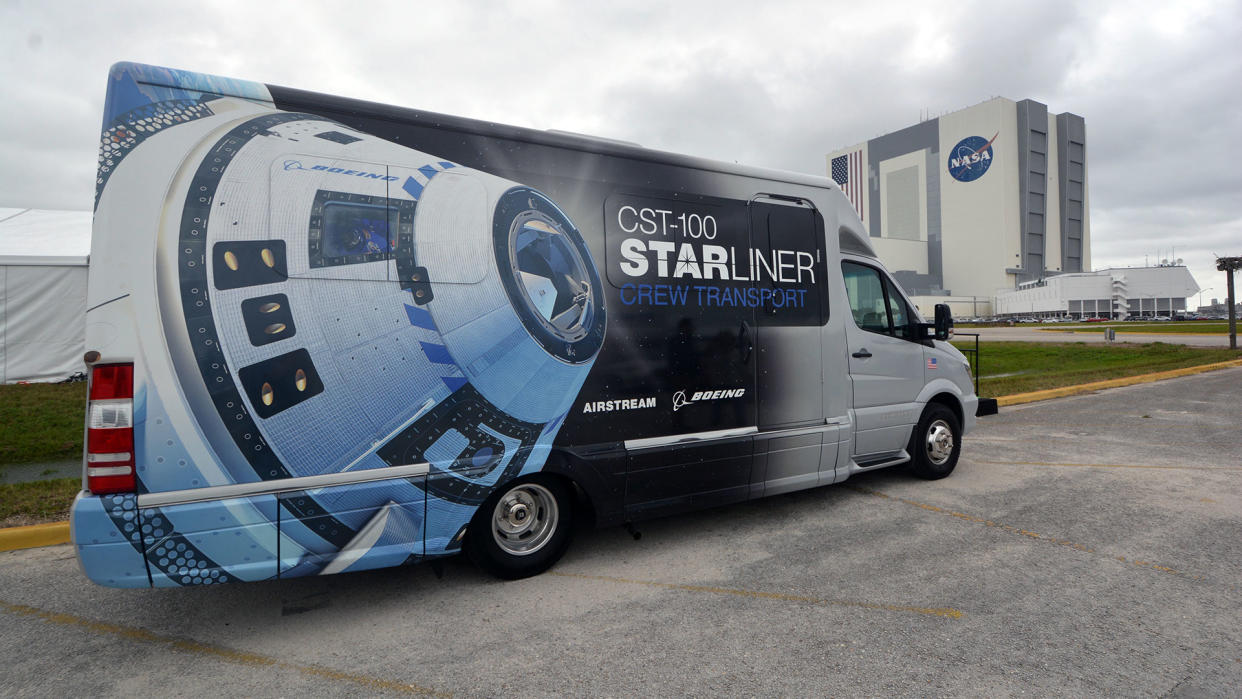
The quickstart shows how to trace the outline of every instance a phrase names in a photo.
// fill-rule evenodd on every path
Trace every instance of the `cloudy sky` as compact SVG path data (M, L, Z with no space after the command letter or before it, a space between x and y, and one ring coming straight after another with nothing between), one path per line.
M915 123L925 114L949 112L997 96L1042 101L1053 112L1071 111L1086 118L1093 262L1096 267L1152 264L1176 251L1210 296L1224 296L1224 275L1214 271L1213 255L1242 254L1242 2L882 2L550 2L265 2L75 2L0 0L0 207L90 209L107 68L118 59L145 62L542 129L554 128L634 141L649 147L756 165L824 175L826 152Z

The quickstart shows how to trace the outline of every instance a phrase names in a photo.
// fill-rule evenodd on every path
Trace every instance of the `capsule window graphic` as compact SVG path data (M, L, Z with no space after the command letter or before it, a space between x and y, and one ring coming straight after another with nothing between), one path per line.
M294 338L298 334L288 296L284 294L272 294L243 300L240 306L241 314L250 343L257 347Z

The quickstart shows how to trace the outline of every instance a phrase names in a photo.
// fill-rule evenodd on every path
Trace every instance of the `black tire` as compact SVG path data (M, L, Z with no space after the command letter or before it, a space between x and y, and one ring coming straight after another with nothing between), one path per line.
M562 480L536 475L507 483L496 489L480 507L470 524L464 543L465 551L477 566L497 577L511 580L533 576L544 572L559 560L570 545L574 502L573 493Z
M957 463L961 449L961 424L955 413L945 405L938 403L928 403L911 437L908 449L911 456L910 471L917 477L929 480L941 479L951 474Z

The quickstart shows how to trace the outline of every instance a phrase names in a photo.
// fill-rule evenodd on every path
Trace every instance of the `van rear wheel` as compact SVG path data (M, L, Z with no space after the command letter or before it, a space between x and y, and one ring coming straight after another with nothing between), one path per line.
M569 545L573 513L573 496L564 483L552 478L535 476L501 486L481 506L472 521L464 543L467 554L479 567L496 576L505 579L518 579L539 574L551 567L563 554Z
M961 431L960 422L953 411L940 403L929 403L925 409L912 435L908 450L911 455L910 470L917 477L930 480L943 478L951 474L957 463L961 448Z

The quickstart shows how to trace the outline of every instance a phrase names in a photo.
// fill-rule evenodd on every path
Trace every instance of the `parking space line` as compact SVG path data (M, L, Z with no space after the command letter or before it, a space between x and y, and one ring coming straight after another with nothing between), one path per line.
M1023 420L1021 425L1032 427L1046 427L1056 429L1075 429L1085 427L1094 427L1112 429L1126 429L1132 426L1120 423L1062 422L1043 423ZM1133 415L1133 419L1143 419L1142 429L1180 429L1210 431L1223 431L1232 427L1226 426L1212 428L1201 425L1195 425L1176 423L1162 423L1159 418L1141 418ZM973 439L981 436L973 433L969 436Z
M947 516L1005 531L1009 533L1074 549L1087 553L1102 556L1127 564L1185 578L1196 581L1204 581L1204 576L1193 574L1133 557L1115 556L1101 552L1085 545L1031 531L1007 524L888 494L846 484L845 488L864 494L902 503Z
M1232 467L1157 465L1133 464L1107 464L1051 462L1017 461L996 461L977 459L969 459L973 463L992 465L1015 466L1031 466L1081 468L1105 468L1138 469L1182 470L1205 471L1242 472L1242 467Z
M48 623L78 628L98 634L114 636L134 641L158 644L175 650L252 667L267 667L293 671L303 675L350 683L370 691L391 691L396 693L448 697L448 693L420 686L336 670L320 666L295 663L264 655L232 649L203 642L159 634L146 629L97 621L65 613L54 612L28 606L0 601L0 611L19 616L38 619Z
M950 607L933 608L846 600L833 600L801 595L750 590L631 579L608 576L551 571L547 574L561 577L659 588L684 591L795 602L827 606L837 606L899 612L907 612L954 619L959 619L965 616L964 612Z

